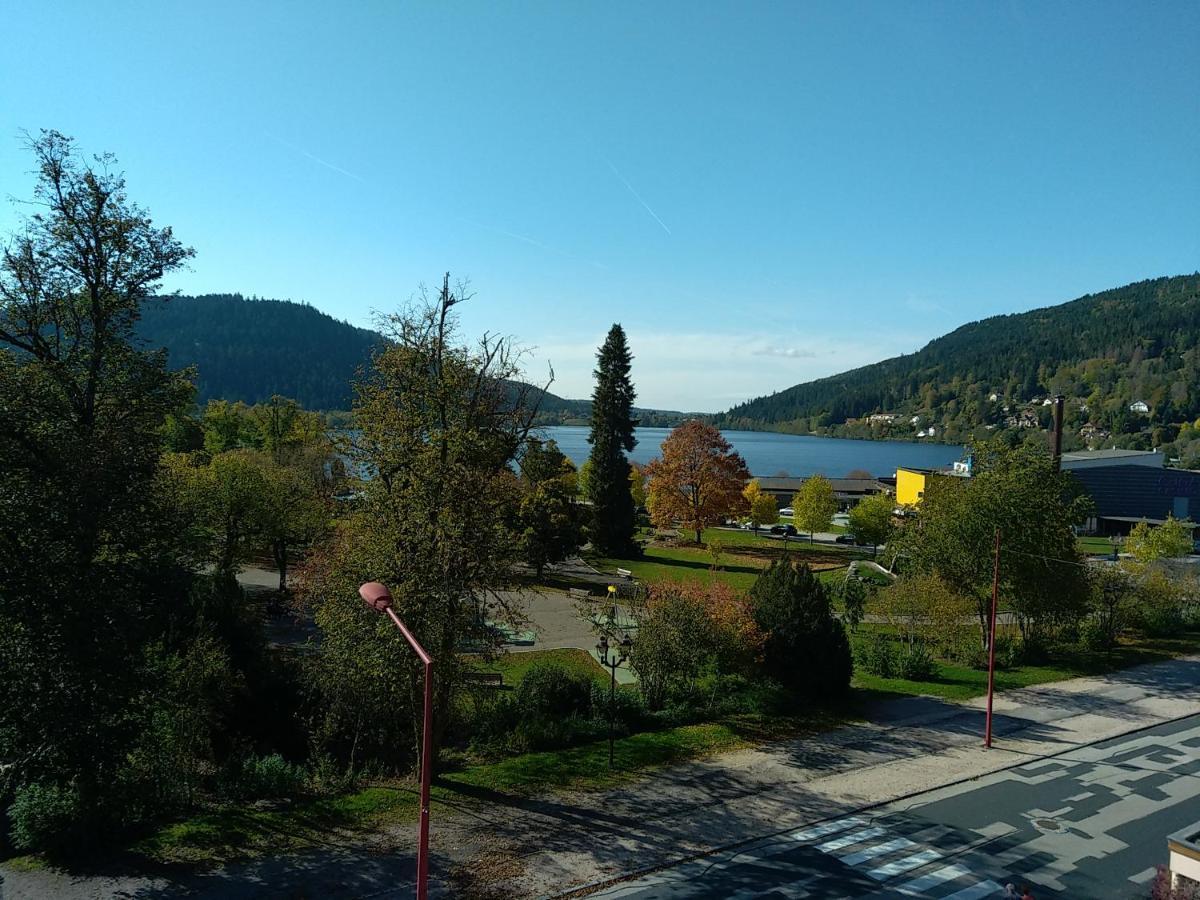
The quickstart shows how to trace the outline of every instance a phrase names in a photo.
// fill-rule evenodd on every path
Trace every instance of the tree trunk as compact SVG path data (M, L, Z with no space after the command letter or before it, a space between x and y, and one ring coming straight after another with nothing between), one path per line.
M281 594L287 592L287 582L288 560L287 543L281 539L273 542L274 559L276 564L279 575L279 585L278 589Z
M696 542L698 545L702 543L702 533L701 529L696 529L695 533L696 537Z

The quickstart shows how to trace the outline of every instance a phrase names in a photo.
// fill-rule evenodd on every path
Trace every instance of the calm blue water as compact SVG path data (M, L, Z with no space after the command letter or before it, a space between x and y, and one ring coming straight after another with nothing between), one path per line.
M794 435L766 432L724 431L723 435L744 458L751 473L757 476L774 476L782 473L800 477L816 474L839 478L856 469L864 470L876 476L893 476L897 466L934 467L945 466L960 458L964 450L957 446L900 442L856 440ZM553 426L540 429L546 438L554 438L565 455L579 466L587 459L591 448L587 441L589 428L581 426ZM671 431L665 428L638 428L636 434L638 443L630 457L634 461L643 463L660 454L660 446Z

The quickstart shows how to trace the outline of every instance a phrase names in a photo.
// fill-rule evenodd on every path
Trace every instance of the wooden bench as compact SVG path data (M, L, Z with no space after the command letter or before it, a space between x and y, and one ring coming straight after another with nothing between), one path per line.
M579 599L586 599L592 596L590 591L584 588L572 587L567 591L571 597Z
M622 577L628 580L632 580L633 576L632 571L627 569L621 568L617 568L616 573L619 577Z
M468 672L465 676L468 682L485 685L499 687L503 686L503 674L499 672Z

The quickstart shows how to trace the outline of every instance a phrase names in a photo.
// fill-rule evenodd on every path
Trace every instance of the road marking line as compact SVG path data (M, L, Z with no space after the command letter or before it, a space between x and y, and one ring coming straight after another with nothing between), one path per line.
M850 866L854 866L888 853L917 846L914 842L905 838L899 838L864 849L839 858L842 863Z
M1150 867L1130 877L1127 880L1136 884L1140 884L1148 882L1154 878L1158 871L1157 867Z
M943 898L940 900L977 900L989 896L993 896L998 892L1003 890L1002 886L992 881L988 880L954 893Z
M896 889L899 893L909 895L917 895L944 882L970 875L970 871L961 865L949 865L898 886Z
M849 828L865 825L867 821L859 817L850 817L839 820L825 823L792 833L791 837L797 841L807 841L845 830Z
M821 852L828 853L880 836L886 833L884 828L876 826L859 831L833 839L817 846Z
M877 868L868 872L869 877L881 881L912 870L941 858L941 853L931 849L927 849L920 852Z

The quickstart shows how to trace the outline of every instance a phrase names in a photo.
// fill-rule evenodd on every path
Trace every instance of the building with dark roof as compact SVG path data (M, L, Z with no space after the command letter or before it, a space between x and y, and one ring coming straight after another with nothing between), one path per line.
M1087 525L1087 530L1103 534L1126 534L1139 520L1160 525L1168 516L1200 523L1200 472L1165 468L1163 453L1115 449L1064 453L1061 467L1074 475L1095 502L1095 516Z
M887 491L887 486L874 478L829 478L840 509L847 510L866 497ZM793 495L807 479L798 477L770 476L754 476L765 493L773 494L781 506L790 506Z

